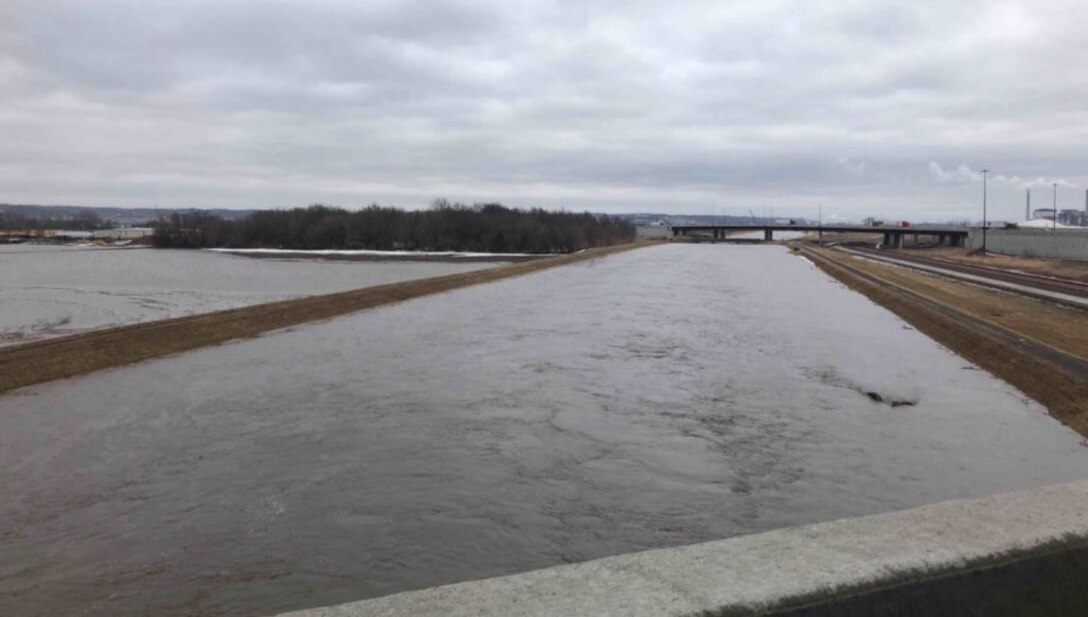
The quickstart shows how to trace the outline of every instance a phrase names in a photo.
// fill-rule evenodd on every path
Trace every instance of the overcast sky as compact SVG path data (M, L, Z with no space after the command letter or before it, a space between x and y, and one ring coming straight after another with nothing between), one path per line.
M143 0L0 0L0 202L175 207L287 207L319 202L354 207L374 202L420 208L436 197L571 209L737 214L772 206L777 214L838 216L946 220L980 216L979 168L990 167L991 218L1022 218L1025 188L1032 185L1035 206L1050 205L1052 182L1060 182L1059 206L1084 208L1088 174L1088 7L1084 0L1015 2L686 1L546 2Z

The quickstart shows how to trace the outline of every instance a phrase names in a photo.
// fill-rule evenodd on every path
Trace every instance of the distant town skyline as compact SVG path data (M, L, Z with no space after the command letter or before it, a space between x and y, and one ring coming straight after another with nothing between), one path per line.
M935 221L981 219L981 168L989 168L989 218L1022 221L1025 189L1033 188L1033 208L1050 207L1056 182L1059 208L1084 208L1088 176L1088 75L1074 69L1088 61L1088 42L1081 31L1088 7L1076 1L923 3L666 2L366 2L174 2L6 0L0 8L0 202L170 208L283 208L319 202L351 208L377 203L419 209L435 198L600 212L745 215L748 209L815 218L821 203L825 219L876 216Z

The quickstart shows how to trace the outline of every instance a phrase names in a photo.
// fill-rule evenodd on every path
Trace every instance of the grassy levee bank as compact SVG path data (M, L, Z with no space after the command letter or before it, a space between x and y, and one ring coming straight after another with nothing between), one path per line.
M501 266L490 269L376 286L343 292L332 293L105 329L63 337L0 348L0 392L49 381L70 377L248 337L253 337L266 332L459 288L497 281L555 267L598 258L645 246L651 243L635 242Z
M799 244L803 254L822 270L849 287L888 309L928 336L975 364L1014 386L1046 407L1052 416L1088 438L1088 337L1067 334L1082 322L1088 328L1088 314L1013 295L984 289L902 268L856 259L843 252Z

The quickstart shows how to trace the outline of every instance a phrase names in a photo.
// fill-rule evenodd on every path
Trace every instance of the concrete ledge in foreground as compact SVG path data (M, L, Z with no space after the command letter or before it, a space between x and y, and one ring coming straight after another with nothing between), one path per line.
M648 551L496 578L444 586L336 606L289 613L291 617L431 616L541 617L546 616L680 616L787 615L794 617L884 615L1088 615L1088 480L1029 491L1000 494L976 500L951 501L900 512L842 520L681 547Z

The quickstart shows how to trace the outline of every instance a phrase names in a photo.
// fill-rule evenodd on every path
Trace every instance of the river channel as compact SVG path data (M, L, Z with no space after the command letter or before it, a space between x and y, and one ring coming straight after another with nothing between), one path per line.
M0 615L262 615L658 547L672 546L1063 481L1088 475L1088 447L1038 405L777 245L661 245L402 303L244 341L10 393L0 399Z

